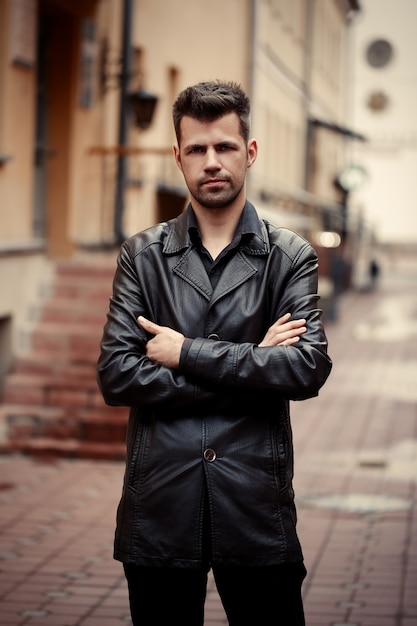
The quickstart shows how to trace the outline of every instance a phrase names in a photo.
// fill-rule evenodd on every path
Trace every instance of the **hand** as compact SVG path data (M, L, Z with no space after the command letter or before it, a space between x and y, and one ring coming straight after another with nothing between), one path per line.
M140 326L149 333L155 336L146 343L146 354L149 359L154 362L173 369L179 367L180 354L184 339L184 335L168 327L161 326L139 315L137 320Z
M300 319L289 321L291 314L287 313L276 321L268 330L259 346L260 347L276 346L281 345L289 346L299 341L301 335L306 332L306 319Z

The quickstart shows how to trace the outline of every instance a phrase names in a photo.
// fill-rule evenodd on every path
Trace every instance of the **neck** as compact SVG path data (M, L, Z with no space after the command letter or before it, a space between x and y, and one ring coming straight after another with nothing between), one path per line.
M238 210L231 211L229 207L221 209L209 209L199 206L195 207L193 203L193 208L195 213L203 245L209 252L214 260L232 240L243 209L243 206Z

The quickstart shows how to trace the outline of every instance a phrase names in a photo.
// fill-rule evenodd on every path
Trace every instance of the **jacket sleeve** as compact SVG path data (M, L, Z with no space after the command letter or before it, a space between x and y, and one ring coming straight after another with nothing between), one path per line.
M302 399L315 396L330 372L331 362L327 354L327 343L317 306L317 259L311 246L305 242L301 247L298 243L296 254L287 254L276 259L276 270L271 273L277 283L271 286L271 324L289 310L293 317L304 317L307 321L307 331L295 346L259 347L253 342L216 341L199 337L193 338L179 369L173 370L151 362L146 355L146 343L149 337L136 321L140 314L149 317L147 294L142 290L129 245L123 244L119 255L106 324L104 328L97 370L97 380L104 399L108 405L163 407L169 405L172 412L177 408L203 411L212 408L230 408L239 399L254 397L254 392L261 391L268 396L292 399Z
M100 346L100 353L97 366L97 382L105 402L112 406L140 406L151 405L155 407L168 403L173 410L177 407L199 403L203 405L215 397L214 390L201 389L197 383L189 379L186 374L151 362L146 355L146 343L149 338L137 322L138 315L149 315L146 303L146 294L143 294L136 270L129 251L129 247L125 242L120 249L113 285L113 293L110 299L109 308Z
M318 264L315 250L305 240L286 268L281 259L275 275L285 275L284 283L279 285L276 291L271 324L287 312L291 312L292 318L305 318L307 332L300 337L300 341L291 346L259 347L253 343L236 343L197 338L191 343L186 358L181 363L182 370L186 375L202 384L212 382L225 389L238 390L244 395L261 392L271 398L283 396L291 400L301 400L316 396L330 374L332 362L327 353L327 341L321 319L321 310L317 308L319 298L317 294Z

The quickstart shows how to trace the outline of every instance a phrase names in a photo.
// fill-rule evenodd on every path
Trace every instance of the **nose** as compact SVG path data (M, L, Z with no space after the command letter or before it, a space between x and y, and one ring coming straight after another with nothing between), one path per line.
M218 158L217 151L213 148L208 148L205 155L205 163L204 165L206 170L217 170L221 168L221 165Z

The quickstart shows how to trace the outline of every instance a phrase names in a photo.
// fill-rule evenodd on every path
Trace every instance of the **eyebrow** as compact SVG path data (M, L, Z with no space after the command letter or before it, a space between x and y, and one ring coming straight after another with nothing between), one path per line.
M223 146L227 146L238 147L238 142L232 139L225 139L214 144L214 148L219 148ZM208 144L204 143L192 143L194 144L189 144L184 146L184 149L188 151L197 148L206 148Z

